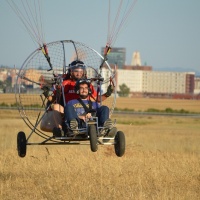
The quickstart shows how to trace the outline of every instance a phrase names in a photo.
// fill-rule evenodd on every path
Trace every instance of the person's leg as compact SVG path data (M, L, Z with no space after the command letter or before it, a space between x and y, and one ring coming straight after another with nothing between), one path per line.
M101 107L97 109L98 124L99 126L103 126L105 121L108 119L109 119L109 108L106 106L101 106Z
M66 105L64 109L65 119L65 124L67 125L73 130L73 134L75 135L79 133L78 131L78 127L80 123L80 120L73 106L71 105Z
M72 119L76 119L78 122L78 118L79 119L77 114L73 106L71 105L69 105L67 104L64 109L65 119L65 123L69 125L69 124Z

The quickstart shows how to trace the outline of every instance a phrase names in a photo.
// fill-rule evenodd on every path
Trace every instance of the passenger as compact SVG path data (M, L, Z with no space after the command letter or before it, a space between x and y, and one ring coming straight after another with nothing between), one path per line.
M112 122L110 118L109 117L109 108L106 106L100 106L97 102L92 99L91 98L91 85L89 80L85 79L81 79L76 82L75 89L76 94L78 94L78 99L70 100L65 107L64 111L65 119L65 123L72 129L74 129L73 134L74 132L74 135L78 134L78 128L80 128L84 127L85 122L91 118L93 116L99 117L98 118L98 126L107 128L109 130L108 135L110 137L114 137L115 131L116 133L116 127L112 128Z

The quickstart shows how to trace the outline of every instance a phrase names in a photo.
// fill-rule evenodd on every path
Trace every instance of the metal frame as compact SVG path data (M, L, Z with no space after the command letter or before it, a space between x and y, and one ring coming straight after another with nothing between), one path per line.
M88 127L92 124L94 124L96 125L97 135L97 141L99 145L114 145L114 141L114 137L105 137L107 136L101 134L102 131L106 131L104 127L99 127L98 124L98 117L94 117L90 120L86 122L86 128L82 128L77 130L81 133L80 134L73 136L56 137L52 136L47 137L41 142L28 142L31 137L33 133L36 133L37 127L39 125L43 118L45 116L49 109L52 104L50 104L45 110L44 114L42 115L40 119L37 120L29 135L26 140L26 145L57 145L55 144L70 145L79 144L86 145L91 144L87 141L89 141ZM61 77L57 77L57 79L61 87L62 93L64 94L64 88L62 84L63 80L63 78ZM95 79L97 80L99 85L101 91L101 81L103 81L103 80L99 75L99 77ZM103 139L105 139L113 141L113 142L103 142ZM64 95L63 95L63 100L65 106L66 104L66 103ZM74 131L68 127L69 133L71 133ZM84 138L81 138L81 134L82 136L84 134L88 137ZM100 98L100 106L101 104L102 98L101 100ZM113 125L114 126L116 122L116 120ZM84 141L86 143L80 143ZM43 106L44 104L44 99L43 101Z
M42 107L36 118L37 118L33 124L28 117L26 111L23 106L21 99L21 91L19 86L17 93L17 86L15 91L16 97L16 101L18 104L18 109L22 118L26 124L31 130L31 131L26 140L26 145L90 145L89 126L91 125L95 125L97 134L97 145L116 145L115 137L110 137L106 136L108 129L98 126L98 118L94 117L90 120L86 122L86 128L79 129L80 134L71 136L67 136L57 137L51 136L38 128L38 126L43 118L47 113L51 105L45 108L45 103L46 99L41 95L40 95L42 102ZM104 58L96 51L85 45L81 43L70 40L65 40L49 43L50 47L55 43L56 44L61 43L64 55L63 62L63 73L66 73L65 43L72 43L73 46L76 53L76 57L79 58L78 51L76 45L82 45L80 46L90 50L94 52L102 59ZM40 84L33 80L31 80L27 77L25 77L25 73L29 66L29 64L32 60L36 56L41 52L41 47L32 53L24 62L20 70L16 81L16 86L21 80L19 79L23 79L29 81L35 84ZM99 89L100 96L101 94L102 84L108 83L108 79L104 80L104 79L101 75L101 68L99 73L98 70L90 66L86 66L94 69L97 76L92 80L95 81ZM61 75L56 77L55 78L55 83L60 84L62 92L65 92L62 84L63 80L63 76ZM34 133L44 139L40 142L30 142L31 137ZM115 105L116 99L116 95L112 104L113 110ZM113 79L115 75L112 71L110 79ZM74 131L67 126L67 129L70 133ZM105 62L109 68L111 73L111 69L106 60ZM64 105L66 104L65 99L63 94L63 99ZM100 105L102 105L102 100L100 97ZM113 124L113 128L116 124L116 120ZM81 137L84 133L85 137ZM44 110L44 112L41 116L41 114Z

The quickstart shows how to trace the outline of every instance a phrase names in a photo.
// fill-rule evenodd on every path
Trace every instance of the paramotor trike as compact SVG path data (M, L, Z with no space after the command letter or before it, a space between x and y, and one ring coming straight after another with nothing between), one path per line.
M16 100L20 114L22 118L31 130L30 134L27 138L23 131L20 131L17 136L17 144L18 154L21 158L26 156L27 145L56 145L90 144L91 150L93 152L97 151L99 145L114 145L116 156L122 157L125 151L125 137L123 131L116 131L114 137L108 137L106 128L98 126L98 121L97 117L94 117L86 123L86 127L78 130L80 134L77 135L69 134L74 132L67 126L67 134L57 137L53 136L51 131L50 133L42 131L39 127L40 123L47 113L51 105L46 106L47 100L44 95L44 90L41 88L48 88L50 92L53 86L57 84L62 84L62 77L67 74L67 67L66 62L69 62L73 60L81 60L87 65L87 78L94 80L93 85L100 93L107 87L111 80L114 85L115 83L115 74L105 59L97 52L93 49L81 43L70 40L66 40L62 41L54 42L45 45L45 53L43 47L39 48L30 55L19 70L16 83ZM109 106L110 116L111 116L115 106L116 96L116 87L114 87L113 95L107 100L99 103ZM33 133L44 139L40 142L29 142Z

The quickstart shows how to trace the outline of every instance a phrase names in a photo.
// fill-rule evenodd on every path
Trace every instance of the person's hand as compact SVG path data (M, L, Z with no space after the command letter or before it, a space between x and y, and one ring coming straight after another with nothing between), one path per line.
M110 95L112 94L114 89L113 85L109 85L107 89L107 92L105 94L106 97L112 96Z
M84 117L83 115L81 116L78 117L86 122L86 120L90 119L92 117L91 113L87 113Z
M46 86L42 86L44 87L40 88L44 91L43 94L47 99L49 95L50 88Z
M85 121L85 116L79 115L81 116L77 116L84 121Z
M87 113L86 115L86 119L90 119L92 117L91 113Z

